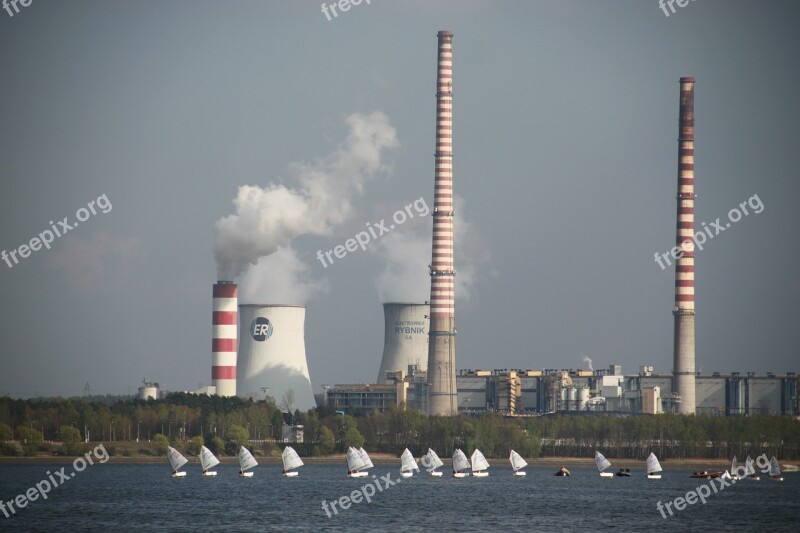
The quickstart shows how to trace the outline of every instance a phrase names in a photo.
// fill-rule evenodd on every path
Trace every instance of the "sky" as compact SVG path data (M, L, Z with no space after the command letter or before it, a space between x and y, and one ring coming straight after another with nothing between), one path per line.
M701 372L797 372L800 359L798 218L800 142L800 4L792 1L694 1L666 16L656 1L371 0L328 19L318 1L36 0L12 16L0 10L0 102L0 250L18 254L0 262L0 395L19 397L62 395L134 393L144 377L170 390L191 390L210 383L211 287L220 276L240 281L240 303L306 304L306 353L315 393L325 384L370 382L377 373L383 346L382 302L429 299L430 219L421 209L395 229L325 267L317 256L411 204L433 206L437 31L454 32L454 179L456 196L457 368L585 368L585 354L597 369L620 363L627 374L646 364L665 374L672 370L674 270L660 268L653 255L670 250L675 234L679 77L696 77L696 225L729 220L729 211L750 200L749 213L706 242L696 259L697 367Z

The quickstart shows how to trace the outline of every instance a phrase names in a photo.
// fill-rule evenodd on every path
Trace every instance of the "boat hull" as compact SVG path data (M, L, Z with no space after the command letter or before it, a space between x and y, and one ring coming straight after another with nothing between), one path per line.
M299 472L295 471L287 471L289 472L283 473L284 478L285 477L297 477L299 474Z
M615 475L611 472L600 472L599 475L600 477L605 478L613 478L614 476Z
M473 477L488 477L489 475L489 473L484 471L473 472Z
M173 478L185 477L188 474L184 471L177 471L179 472L174 472L172 475Z
M361 478L366 477L368 476L368 472L364 471L357 471L359 472L354 472L348 473L348 477L355 478Z
M781 476L771 476L771 479L777 481L784 481L784 478Z
M202 473L202 475L205 477L213 477L217 476L217 472L215 471L207 471Z
M526 476L526 472L522 471L516 471L515 473L514 471L514 476L517 477L522 477Z
M715 472L711 473L703 473L693 474L689 476L690 478L711 479L715 478L719 478L722 474L721 472Z
M431 471L430 474L433 477L442 477L443 473L439 471Z
M252 472L244 472L239 474L240 476L241 477L252 478L254 473Z
M409 478L413 476L413 473L411 472L401 472L400 475L403 478Z
M453 475L453 477L458 478L464 478L469 476L469 473L461 472L454 472Z
M648 474L647 477L649 479L661 479L662 477L660 473L651 473L653 474Z

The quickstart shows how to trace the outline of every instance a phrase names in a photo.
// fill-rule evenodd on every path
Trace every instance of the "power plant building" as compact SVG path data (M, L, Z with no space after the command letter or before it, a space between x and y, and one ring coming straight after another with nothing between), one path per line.
M299 305L271 305L241 304L239 308L240 325L239 331L238 378L238 396L260 399L269 393L280 407L290 390L293 394L292 411L298 409L304 411L316 407L307 364L304 333L306 307Z

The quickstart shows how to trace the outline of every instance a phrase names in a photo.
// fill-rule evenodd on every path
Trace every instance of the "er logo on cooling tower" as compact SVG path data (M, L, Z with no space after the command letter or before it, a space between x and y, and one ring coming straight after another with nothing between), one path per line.
M252 322L250 328L250 332L254 340L262 342L270 338L273 332L273 327L271 322L267 318L261 317L257 317Z

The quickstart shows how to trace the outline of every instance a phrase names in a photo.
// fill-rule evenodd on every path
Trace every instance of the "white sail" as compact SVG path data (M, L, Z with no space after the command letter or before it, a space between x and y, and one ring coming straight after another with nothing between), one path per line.
M424 456L422 461L425 466L426 464L429 472L430 472L440 467L444 464L434 450L429 448L428 453Z
M350 447L347 452L346 457L348 465L348 470L352 472L357 471L365 466L364 462L359 451L352 447Z
M465 455L460 449L456 449L453 455L453 470L457 472L466 469L470 468L470 464Z
M366 469L371 468L374 466L366 451L365 451L363 447L361 447L358 451L364 463L364 465L361 469Z
M284 450L282 454L283 465L285 471L298 468L304 464L297 452L290 446L287 446Z
M414 470L420 470L413 456L410 451L406 448L401 456L401 472L410 472Z
M730 472L733 474L737 473L736 472L737 464L737 459L735 455L734 455L732 460Z
M200 452L200 458L202 470L206 471L213 467L218 465L220 462L208 448L202 445Z
M187 463L189 461L179 452L174 448L170 446L168 449L168 459L173 471L176 471Z
M781 471L777 460L775 456L773 456L770 461L770 466L769 475L772 476L779 476L781 475Z
M248 470L258 465L257 461L255 459L249 450L242 446L238 455L240 466L240 470L243 472Z
M522 458L520 454L513 450L511 450L510 456L510 460L512 468L515 472L527 466L527 462Z
M647 459L647 474L651 474L663 471L662 470L661 466L656 456L651 452Z
M603 454L598 451L597 450L595 454L595 458L596 466L599 473L611 466L611 463L605 458Z
M482 471L488 469L490 466L486 459L480 450L476 448L473 453L471 458L472 470L475 471Z

